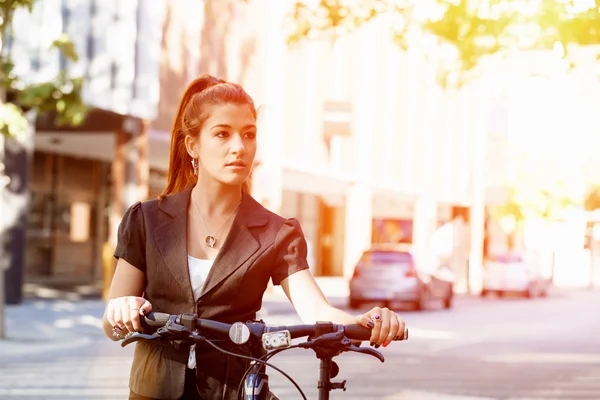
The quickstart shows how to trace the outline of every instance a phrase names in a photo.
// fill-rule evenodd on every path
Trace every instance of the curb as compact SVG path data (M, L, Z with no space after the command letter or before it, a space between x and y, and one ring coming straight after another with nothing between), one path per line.
M92 344L94 340L89 335L76 338L69 338L58 340L47 339L42 343L38 342L34 343L26 341L14 339L4 339L0 340L0 353L2 356L0 359L4 361L8 358L13 357L18 357L43 353L53 351L69 350L74 348L83 347Z

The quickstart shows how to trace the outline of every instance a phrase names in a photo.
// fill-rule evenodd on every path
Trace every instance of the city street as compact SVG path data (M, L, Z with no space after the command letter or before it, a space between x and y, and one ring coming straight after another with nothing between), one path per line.
M182 1L0 0L0 400L52 399L127 400L135 343L124 348L101 328L106 304L102 297L144 293L158 311L194 311L194 298L203 317L236 318L255 310L263 289L267 289L258 317L270 326L303 324L281 289L283 283L296 304L318 304L320 317L352 321L377 305L390 307L406 321L410 338L376 349L386 361L357 352L339 354L332 369L335 400L600 400L600 0L225 0ZM300 349L298 345L269 357L269 389L282 400L317 399L321 369L314 349ZM155 394L177 378L176 354L148 346L153 354L137 363L132 382L142 381ZM420 312L407 305L367 303L361 309L349 309L366 299L411 298ZM215 372L236 371L235 363L197 358L200 367ZM306 276L309 270L332 305L353 314L347 319L332 311ZM199 340L219 340L231 353L241 349L212 332L199 332ZM485 297L463 292L521 290L525 296L493 294ZM113 316L140 312L126 300ZM352 341L339 334L338 340L349 346ZM443 298L427 308L426 299Z
M355 354L338 356L340 373L336 380L347 380L347 392L333 391L331 399L413 399L418 400L441 399L600 399L600 323L596 312L600 307L600 293L584 290L574 291L556 291L548 298L535 299L459 297L452 310L443 310L436 303L426 312L402 311L410 331L410 340L380 349L387 359L383 364L371 357ZM0 342L0 399L44 399L63 398L86 399L126 399L128 372L133 348L123 348L103 337L98 327L103 308L102 302L95 300L68 301L31 300L22 305L9 307L8 327L10 339ZM294 378L303 389L308 399L316 399L316 384L318 377L318 362L310 351L293 349L270 360ZM270 324L299 322L290 307L278 296L266 301L262 317ZM275 371L271 370L270 385L282 399L301 399L292 384ZM344 304L343 298L331 298L335 304Z

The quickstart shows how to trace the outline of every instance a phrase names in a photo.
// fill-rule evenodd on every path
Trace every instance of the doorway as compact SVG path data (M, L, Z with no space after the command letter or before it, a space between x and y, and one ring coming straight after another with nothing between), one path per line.
M345 225L345 211L344 207L338 207L330 205L321 199L319 199L319 220L318 251L317 262L318 266L317 273L320 276L343 276L344 239Z

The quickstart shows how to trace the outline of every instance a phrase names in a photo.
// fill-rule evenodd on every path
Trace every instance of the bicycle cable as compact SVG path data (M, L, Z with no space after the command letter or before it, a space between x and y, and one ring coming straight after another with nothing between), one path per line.
M213 343L209 340L204 337L201 337L204 342L209 344L209 345L225 354L257 362L269 367L270 367L279 372L283 375L295 386L302 396L303 400L307 400L307 399L302 390L299 386L289 375L279 368L261 359L234 353L223 349Z
M271 352L265 354L258 359L265 361L267 361L275 355L283 351L288 350L294 348L300 348L300 345L295 345L285 348L278 349ZM241 388L242 390L242 385L245 381L245 380L249 373L254 367L254 365L250 365L246 370L242 377L238 386L238 397L242 395ZM303 392L299 387L293 380L294 379L289 378L299 391L303 398L303 399L307 399L306 398ZM252 396L254 396L254 389L255 387L253 386ZM243 396L240 400L244 400Z

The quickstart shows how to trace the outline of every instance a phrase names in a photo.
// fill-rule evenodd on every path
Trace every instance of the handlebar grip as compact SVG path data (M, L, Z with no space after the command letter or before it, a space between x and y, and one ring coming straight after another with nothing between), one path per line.
M408 340L409 334L408 328L405 328L404 331L403 336L399 337L397 337L393 340L397 341Z
M150 312L150 313L142 318L142 324L145 324L146 326L155 327L160 327L164 325L168 322L170 315L171 314L155 312Z
M371 335L371 329L365 327L361 325L355 324L350 325L346 325L344 329L346 337L352 340L358 340L365 341L370 339Z
M365 341L370 339L371 335L371 329L365 327L357 324L347 325L345 327L345 336L352 340L358 340ZM403 335L394 339L394 341L400 341L408 339L408 328L405 328Z

